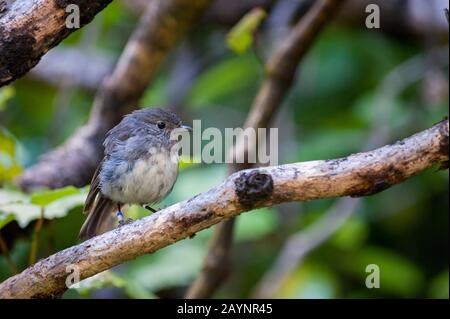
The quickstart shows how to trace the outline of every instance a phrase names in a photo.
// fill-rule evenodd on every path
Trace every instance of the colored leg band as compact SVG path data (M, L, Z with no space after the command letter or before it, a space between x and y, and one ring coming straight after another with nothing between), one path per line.
M123 214L121 210L118 210L117 213L117 217L119 221L122 221L123 219Z

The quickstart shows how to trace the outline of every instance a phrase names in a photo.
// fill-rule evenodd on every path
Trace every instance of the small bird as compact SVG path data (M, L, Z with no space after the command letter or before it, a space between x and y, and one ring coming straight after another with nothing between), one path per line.
M122 121L108 132L104 141L104 157L98 166L93 176L90 186L90 190L86 199L84 211L88 216L80 231L79 239L88 239L98 234L113 212L117 209L117 217L120 225L125 224L121 207L125 204L139 204L154 212L155 210L146 204L159 203L169 194L173 187L178 175L178 151L173 151L174 145L179 141L170 137L174 129L190 130L189 126L183 125L178 115L169 111L158 108L145 108L133 112L125 116Z

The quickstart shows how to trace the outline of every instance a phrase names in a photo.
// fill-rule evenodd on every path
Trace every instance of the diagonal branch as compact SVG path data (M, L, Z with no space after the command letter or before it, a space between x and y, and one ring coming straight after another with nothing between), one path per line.
M83 186L88 183L103 153L102 141L106 132L120 121L123 116L136 108L140 98L155 76L158 70L168 53L195 22L197 18L207 6L211 0L157 0L151 1L126 46L112 74L105 79L95 98L89 122L78 130L66 143L43 157L40 162L26 171L17 182L24 189L28 190L39 187L59 188L68 185Z
M77 28L66 28L66 7L70 4L78 5L80 16L80 26L87 24L102 10L113 0L97 0L93 1L79 0L72 0L68 1L58 0L37 0L4 1L0 1L0 87L9 83L22 76L38 63L41 57L50 49L55 46Z
M360 204L362 198L346 198L339 198L319 220L312 225L289 236L283 245L274 263L264 275L254 290L253 297L258 298L272 298L291 273L302 264L308 254L328 240L356 211ZM384 125L386 119L392 116L391 103L403 90L426 75L425 71L427 56L420 54L402 63L389 72L382 82L377 86L375 103L377 111L371 125L371 132L366 140L367 150L371 149L380 144L384 144L388 142L392 133L389 128ZM448 64L448 47L432 53L441 67Z
M339 0L322 0L317 2L305 16L298 22L266 65L267 75L255 99L243 128L251 128L255 129L267 127L283 101L294 80L298 65L303 57L325 25L329 22L331 18L343 1ZM234 224L234 219L230 219L217 226L214 232L202 271L186 292L186 298L205 298L210 297L227 276L230 268L230 253ZM256 151L257 143L248 145L242 135L237 141L233 154L243 154L244 159L248 158L247 153ZM245 163L232 165L229 168L230 173L253 166Z
M303 201L329 197L348 196L368 196L386 189L434 165L449 160L449 123L447 118L428 129L396 143L368 152L355 154L344 158L298 163L240 171L230 176L219 185L190 199L171 206L133 223L108 232L75 246L68 248L40 261L19 274L8 279L0 284L0 298L41 298L58 296L66 290L66 279L74 267L83 279L142 255L153 252L190 236L219 222L236 216L245 211L291 201Z
M63 83L68 83L74 87L81 88L95 92L100 86L104 78L112 72L114 65L114 61L112 57L103 53L100 53L91 49L79 48L57 47L46 54L41 60L37 66L30 71L29 75L32 79L45 82L58 87ZM77 60L77 64L72 63Z

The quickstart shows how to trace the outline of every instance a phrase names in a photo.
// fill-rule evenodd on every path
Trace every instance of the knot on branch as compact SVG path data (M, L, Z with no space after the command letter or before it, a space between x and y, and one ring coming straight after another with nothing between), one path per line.
M273 191L273 180L271 175L263 173L257 170L255 170L248 172L243 172L234 180L235 188L235 192L238 198L239 203L244 207L248 208L252 207L260 201L268 198L272 195Z
M440 142L440 152L443 156L448 157L449 155L449 132L448 117L446 117L438 124L442 123L444 124L440 126L439 130L442 137L443 137Z

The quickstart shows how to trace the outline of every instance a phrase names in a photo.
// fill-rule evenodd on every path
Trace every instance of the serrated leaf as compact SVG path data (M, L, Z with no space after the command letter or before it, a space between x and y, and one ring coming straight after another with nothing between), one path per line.
M259 8L254 8L241 19L231 30L227 35L227 43L228 47L236 53L239 54L246 52L253 42L253 37L254 33L264 19L267 15L263 9Z

